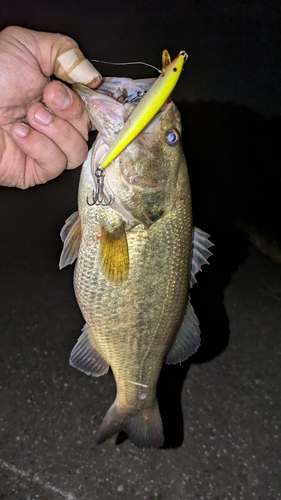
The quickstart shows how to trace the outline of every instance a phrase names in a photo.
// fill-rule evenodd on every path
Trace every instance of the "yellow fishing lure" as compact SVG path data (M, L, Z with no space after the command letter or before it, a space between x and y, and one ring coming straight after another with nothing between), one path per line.
M157 79L145 95L141 100L107 152L102 161L100 166L105 169L113 160L117 158L120 154L137 136L148 124L154 117L166 101L175 87L181 73L184 64L188 57L185 51L180 52L172 62L167 51L163 51L162 62L163 60L163 67L161 75Z

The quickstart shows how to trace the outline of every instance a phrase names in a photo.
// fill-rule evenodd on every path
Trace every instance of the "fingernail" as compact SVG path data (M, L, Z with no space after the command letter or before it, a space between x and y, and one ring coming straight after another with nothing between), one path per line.
M60 109L64 109L68 107L72 104L73 99L69 89L65 86L62 84L58 89L55 94L53 100L53 104Z
M34 116L35 120L42 125L49 125L53 119L53 114L48 110L44 107L42 105L36 112Z
M23 138L27 136L30 130L28 126L22 123L17 123L13 128L13 133L18 137Z

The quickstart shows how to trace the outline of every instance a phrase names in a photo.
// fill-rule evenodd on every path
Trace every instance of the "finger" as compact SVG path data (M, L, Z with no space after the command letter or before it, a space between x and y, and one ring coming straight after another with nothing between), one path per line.
M47 182L48 181L58 176L66 167L67 163L67 159L65 155L55 143L50 138L35 130L26 124L17 122L10 128L10 134L20 150L27 157L26 161L24 174L22 177L21 184L17 183L18 187L24 188Z
M41 103L33 103L29 108L27 116L28 122L31 126L33 128L47 136L63 153L67 160L65 167L69 169L77 168L85 159L88 149L86 142L82 135L67 121L55 115Z
M90 62L85 57L75 41L71 38L65 35L29 30L36 43L37 48L36 55L43 73L48 76L54 73L57 77L70 83L79 82L94 88L101 82L101 75Z
M41 103L34 103L29 108L27 116L28 122L31 126L31 127L47 136L62 152L65 156L67 160L65 168L72 169L77 167L85 160L88 150L86 142L82 135L67 121L64 120L55 115Z
M53 81L45 87L43 98L44 102L49 109L56 115L61 118L70 122L73 127L78 130L85 140L88 140L88 131L93 129L87 112L85 106L79 96L65 85L58 81Z
M0 128L0 185L12 187L19 185L19 187L24 187L22 181L22 175L18 172L22 170L20 166L24 163L24 157L21 151L18 149L8 131L1 127Z
M99 85L101 79L101 75L85 57L75 41L70 37L56 33L41 32L27 29L15 26L10 26L1 32L7 37L13 39L13 44L26 47L38 62L43 74L48 77L53 74L70 83L80 82L93 88Z

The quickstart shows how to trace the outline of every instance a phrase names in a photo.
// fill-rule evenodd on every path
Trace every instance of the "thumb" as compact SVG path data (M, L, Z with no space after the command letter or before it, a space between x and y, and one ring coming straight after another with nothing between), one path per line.
M62 35L58 35L63 39L54 44L52 55L53 70L55 75L61 79L71 83L83 83L88 86L94 88L100 84L102 78L100 74L89 61L86 59L75 41Z
M102 78L100 74L90 62L84 56L75 40L65 35L56 33L40 32L32 30L24 30L29 32L35 42L29 48L32 52L32 47L37 48L34 54L37 58L42 71L47 76L54 74L59 78L69 83L83 83L88 86L94 88L98 86Z

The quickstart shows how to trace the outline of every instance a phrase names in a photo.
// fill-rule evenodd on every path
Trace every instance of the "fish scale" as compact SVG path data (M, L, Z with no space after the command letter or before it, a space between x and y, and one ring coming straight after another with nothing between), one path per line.
M187 216L179 218L178 211L167 216L172 219L170 225L166 219L160 220L148 229L138 227L127 235L132 273L125 286L115 287L107 283L103 275L97 272L95 274L87 272L88 268L98 269L98 248L96 255L96 261L92 261L93 255L87 238L82 244L75 271L75 287L80 306L88 323L93 325L96 346L111 367L115 377L120 404L130 407L147 408L155 396L155 389L159 374L170 340L170 331L175 328L179 321L179 313L183 313L187 299L190 248L182 243L182 231L187 228ZM123 382L123 388L119 390L120 382L129 380L149 385L154 389L151 393L151 398L140 400L140 387ZM136 347L139 362L132 371L132 359L134 354L132 345L138 334L139 338ZM106 311L99 331L95 324L98 311ZM181 273L185 273L186 277L182 284L182 294L177 283ZM160 277L158 272L163 271L163 257L166 253L167 271ZM153 312L156 320L147 322L146 311ZM148 371L153 360L153 367L149 374L149 380L143 377ZM151 349L151 354L143 361L147 349ZM127 299L135 293L134 304ZM117 324L120 317L122 318L122 328ZM142 233L148 233L150 237L145 236L142 241ZM156 304L151 294L158 296ZM88 312L89 303L94 306ZM154 359L157 350L157 365ZM155 277L153 281L151 274L152 270ZM79 290L82 282L83 293ZM149 284L150 294L146 293ZM128 352L132 353L128 360ZM142 261L142 266L137 265ZM154 344L150 345L153 338ZM100 209L97 207L92 211Z

